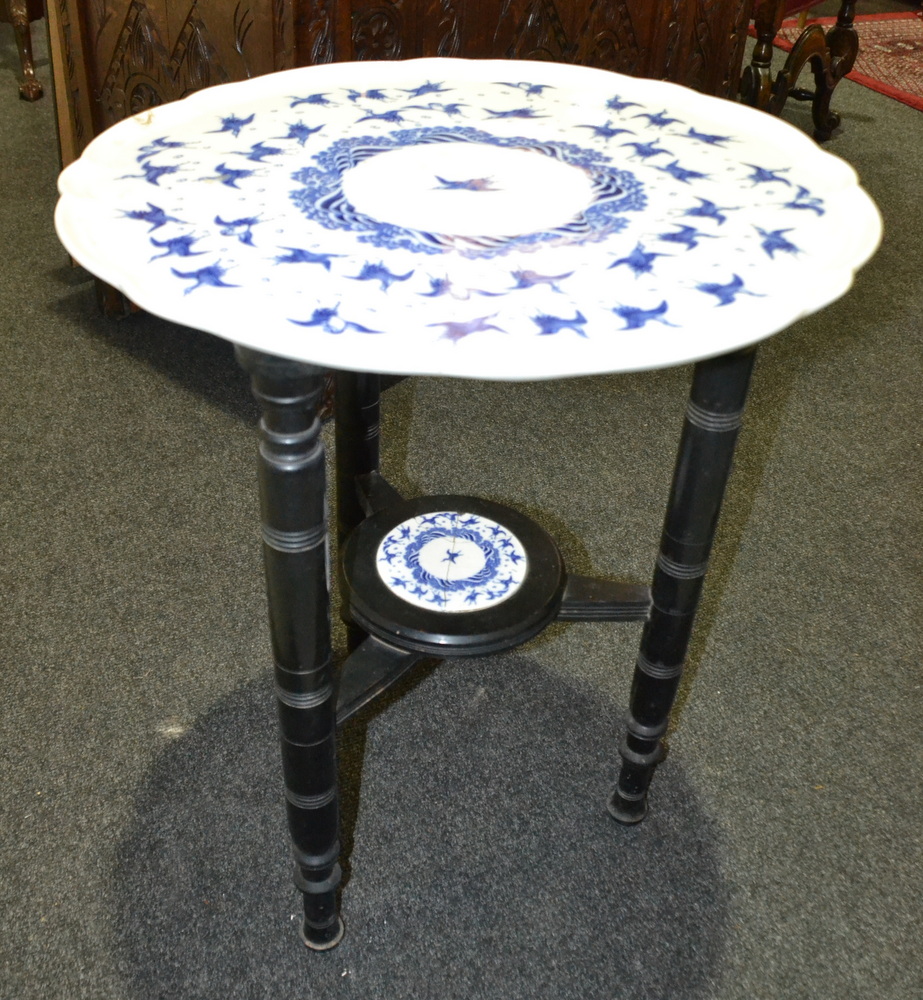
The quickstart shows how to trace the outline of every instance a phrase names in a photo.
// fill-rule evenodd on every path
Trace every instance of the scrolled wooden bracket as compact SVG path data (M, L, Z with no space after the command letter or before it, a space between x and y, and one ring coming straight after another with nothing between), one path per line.
M840 116L830 110L832 94L840 80L853 69L858 51L858 36L854 26L855 2L844 0L835 25L826 32L818 25L809 25L799 36L782 68L773 79L771 70L772 44L781 24L785 4L777 1L760 3L755 13L757 42L750 65L744 69L741 85L742 101L752 106L779 116L788 98L811 101L815 138L819 141L826 141L840 122ZM796 85L803 69L810 64L814 80L814 90L798 89Z

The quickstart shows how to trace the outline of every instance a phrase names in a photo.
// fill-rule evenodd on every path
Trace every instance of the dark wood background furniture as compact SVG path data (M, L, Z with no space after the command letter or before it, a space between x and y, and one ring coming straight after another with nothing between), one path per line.
M746 103L778 115L789 98L811 101L815 138L821 141L828 139L841 120L839 115L830 110L831 97L838 83L853 67L858 51L858 35L853 25L856 3L852 0L842 1L835 26L827 30L816 24L807 26L799 36L781 70L774 77L772 71L773 42L783 20L814 5L803 0L756 0L754 11L757 41L750 64L744 72L740 95ZM810 64L814 80L814 90L797 87L797 83L803 69Z
M49 13L63 164L73 161L94 135L124 117L215 83L242 79L295 66L334 61L407 58L427 55L543 59L582 63L632 74L676 81L722 97L736 95L753 0L457 0L172 0L50 0Z
M21 99L35 101L43 96L43 88L35 74L31 38L31 22L45 17L44 0L0 0L0 23L10 23L13 27L17 42L22 70L22 77L19 88Z

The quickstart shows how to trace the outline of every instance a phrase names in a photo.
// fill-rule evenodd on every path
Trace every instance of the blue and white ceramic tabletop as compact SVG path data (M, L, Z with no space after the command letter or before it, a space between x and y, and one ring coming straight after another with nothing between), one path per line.
M652 368L699 359L759 341L843 294L880 239L880 217L851 168L795 129L763 113L674 85L582 67L542 62L426 59L313 66L204 90L182 101L149 110L104 131L61 176L56 224L62 241L77 261L155 314L259 350L335 368L520 380Z

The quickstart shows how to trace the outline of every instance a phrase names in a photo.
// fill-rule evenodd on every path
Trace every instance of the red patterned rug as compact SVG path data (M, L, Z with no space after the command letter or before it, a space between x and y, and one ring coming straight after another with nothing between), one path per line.
M923 17L919 12L857 16L854 24L859 35L859 54L854 69L847 78L920 110L923 110ZM784 22L774 43L788 52L800 34L797 19ZM818 24L826 27L835 23L836 18L809 18L807 24Z

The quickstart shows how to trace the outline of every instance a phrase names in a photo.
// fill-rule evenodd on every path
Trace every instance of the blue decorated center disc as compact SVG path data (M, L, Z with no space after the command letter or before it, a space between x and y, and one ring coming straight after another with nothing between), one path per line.
M521 587L527 571L526 551L519 539L500 523L481 516L455 511L441 511L413 517L395 526L380 543L376 556L376 567L381 580L390 591L405 601L423 608L454 613L481 610L506 600Z

